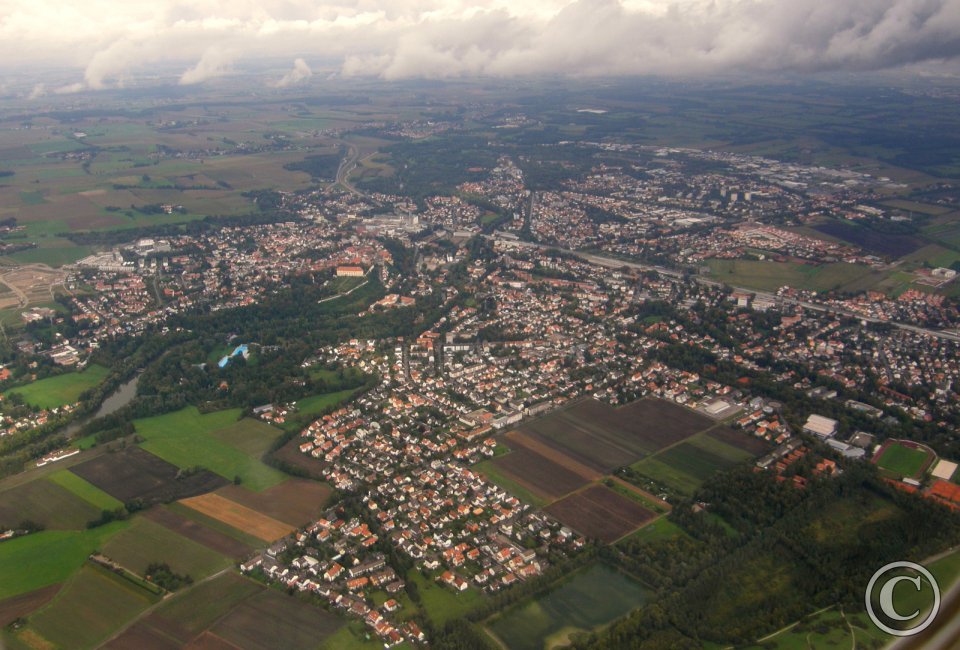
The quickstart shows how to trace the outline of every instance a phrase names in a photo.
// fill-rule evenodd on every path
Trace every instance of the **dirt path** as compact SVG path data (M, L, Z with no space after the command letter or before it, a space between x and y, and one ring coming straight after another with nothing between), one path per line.
M517 430L506 433L506 439L530 450L557 464L589 481L595 481L602 478L603 474L578 462L567 455Z
M630 490L644 498L664 508L668 511L672 510L672 506L667 502L632 484L616 476L611 475L610 478L620 485Z
M189 589L186 589L172 593L169 593L154 604L143 611L133 619L125 624L110 637L96 647L102 648L120 636L133 626L151 614L171 597L187 592L228 572L232 571L233 567L228 567L191 585Z

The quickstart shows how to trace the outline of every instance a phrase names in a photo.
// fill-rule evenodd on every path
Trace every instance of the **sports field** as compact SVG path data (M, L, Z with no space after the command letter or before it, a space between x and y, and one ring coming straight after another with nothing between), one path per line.
M17 394L27 403L38 408L48 409L77 402L81 394L102 382L109 375L109 370L102 366L94 364L80 372L72 372L40 380L21 386L9 389L5 394Z
M923 448L907 443L894 441L885 445L874 461L880 468L900 477L918 478L933 459L932 453Z
M195 407L188 407L178 411L135 421L136 430L145 440L141 447L181 468L202 466L229 480L239 477L244 486L257 491L263 490L283 482L287 479L286 475L264 464L244 449L261 448L255 437L264 430L258 425L238 424L240 409L232 409L202 415ZM229 428L238 426L243 429L236 435L237 446L223 441L232 437Z

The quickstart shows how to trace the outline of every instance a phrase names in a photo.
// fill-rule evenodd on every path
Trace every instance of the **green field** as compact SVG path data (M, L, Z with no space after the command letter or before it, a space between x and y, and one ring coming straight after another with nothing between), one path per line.
M818 291L867 289L884 277L866 266L840 263L817 266L794 263L748 260L714 260L708 261L711 271L710 278L729 285L763 291L774 291L785 285L798 289Z
M8 489L0 493L0 526L16 526L25 520L36 522L50 529L77 530L85 528L86 523L100 515L101 508L96 507L67 488L56 483L40 478Z
M297 401L296 406L298 414L310 415L314 415L318 414L328 407L333 406L349 398L357 389L348 389L336 392L310 396Z
M549 592L532 600L525 600L490 621L487 627L511 650L539 650L556 645L565 645L571 633L596 630L644 604L649 593L641 584L622 573L603 564L595 564L577 573Z
M196 581L231 565L231 560L162 526L138 516L128 528L112 538L102 549L103 553L129 570L141 576L145 574L146 567L152 563L166 562L175 573L191 576Z
M439 583L422 575L419 571L411 571L407 578L417 583L418 592L421 597L422 607L436 625L441 626L448 621L464 616L468 612L478 606L484 599L483 594L478 590L471 588L464 592L458 593Z
M282 434L281 430L262 421L250 418L245 418L227 427L213 432L213 436L219 440L243 452L252 458L259 459L268 451L275 440Z
M707 479L716 472L730 468L754 456L748 452L727 444L705 434L701 434L650 457L641 460L631 466L635 470L659 483L689 496Z
M383 644L376 635L371 633L370 629L358 621L352 621L325 640L322 646L322 650L382 650ZM408 642L396 647L401 649L410 647Z
M73 372L36 381L26 385L9 389L5 394L17 394L27 403L39 408L47 409L65 405L75 403L83 392L96 386L108 376L109 370L103 366L93 365L80 372Z
M44 531L8 541L0 544L0 574L3 578L0 582L0 600L64 581L83 565L88 555L126 527L129 522L116 522L96 529L80 531Z
M865 613L852 614L831 609L802 620L793 627L765 640L762 645L748 646L748 650L808 650L812 648L835 648L839 650L849 648L867 648L882 647L891 638L874 626Z
M264 464L241 449L223 441L224 436L229 438L230 434L223 431L238 425L239 408L206 414L202 414L194 407L187 407L178 411L135 421L136 432L145 439L142 447L169 462L183 468L202 466L230 480L239 476L245 487L257 491L261 491L285 481L286 475ZM241 425L244 431L239 435L240 444L249 448L251 435L249 425Z
M264 586L231 572L227 572L210 580L175 595L158 608L157 614L167 620L174 621L192 634L198 634L212 625L244 600L262 591Z
M539 508L549 504L548 500L530 491L502 473L491 459L475 464L472 469L484 475L487 479L508 492L522 501Z
M916 478L923 469L928 457L928 452L921 449L913 449L894 443L885 450L877 461L877 465L882 469L886 470L898 476Z
M674 523L668 518L665 515L650 523L623 540L636 541L653 542L671 539L686 535L685 531Z
M43 638L63 648L89 648L97 645L142 611L157 601L157 597L128 581L99 567L87 565L70 581L50 604L31 616L29 627Z
M63 487L100 510L112 510L123 507L123 503L68 470L62 470L49 475L47 479Z

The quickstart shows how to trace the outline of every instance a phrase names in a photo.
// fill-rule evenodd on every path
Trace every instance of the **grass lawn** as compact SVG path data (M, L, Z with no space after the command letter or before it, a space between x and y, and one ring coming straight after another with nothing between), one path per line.
M44 531L11 540L0 544L0 592L0 600L64 581L81 567L91 552L102 547L105 542L128 526L130 522L116 522L96 529L81 531Z
M146 440L141 447L179 467L186 468L200 465L230 480L238 475L249 490L261 491L285 481L286 475L264 464L244 451L225 442L213 433L236 426L241 409L233 409L201 415L196 408L191 406L178 411L135 421L136 432ZM244 438L249 444L249 436L244 433Z
M244 418L236 423L212 433L217 439L245 453L252 458L259 459L269 450L273 442L282 434L281 430L262 421L250 418Z
M49 605L30 617L29 627L45 639L61 647L78 649L94 647L157 600L156 596L126 580L98 567L87 565L70 581Z
M894 443L889 446L882 454L877 463L879 467L900 476L909 477L916 477L922 469L927 459L928 453L921 449L913 449Z
M493 463L491 459L479 463L473 466L472 469L482 474L489 480L524 502L539 508L549 504L548 500L533 493L517 483L499 471L498 467Z
M137 517L129 527L108 541L102 550L109 557L136 574L144 577L147 565L156 562L166 562L174 572L190 576L195 580L201 579L231 565L231 560L162 526L142 517Z
M98 385L108 376L109 372L107 368L95 364L80 372L73 372L36 381L26 385L9 389L5 394L15 393L21 396L25 402L39 408L52 408L69 404L75 403L83 392Z
M329 407L334 406L350 398L358 389L349 389L330 393L326 393L307 397L297 401L296 405L297 411L296 415L300 417L311 417L319 414L325 409Z
M325 640L321 648L325 650L382 650L383 644L376 635L371 632L369 628L359 621L351 621ZM410 648L409 643L405 642L397 648Z
M655 457L650 457L633 464L631 468L662 485L667 486L676 491L686 495L691 495L703 481L697 477L671 465Z
M463 616L483 602L484 597L481 591L471 588L464 592L458 593L439 583L422 575L419 571L412 571L408 577L417 584L418 592L421 597L424 611L437 626L442 626L449 621Z
M113 510L124 506L122 502L66 469L51 474L47 479L61 486L92 505L101 510Z

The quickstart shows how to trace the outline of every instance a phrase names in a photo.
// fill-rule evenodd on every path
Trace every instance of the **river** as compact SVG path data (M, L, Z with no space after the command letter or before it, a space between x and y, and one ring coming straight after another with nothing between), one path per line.
M68 425L64 432L69 437L74 436L87 423L94 419L113 413L128 404L136 395L137 387L140 377L140 372L134 378L122 384L102 402L96 412L73 422Z

